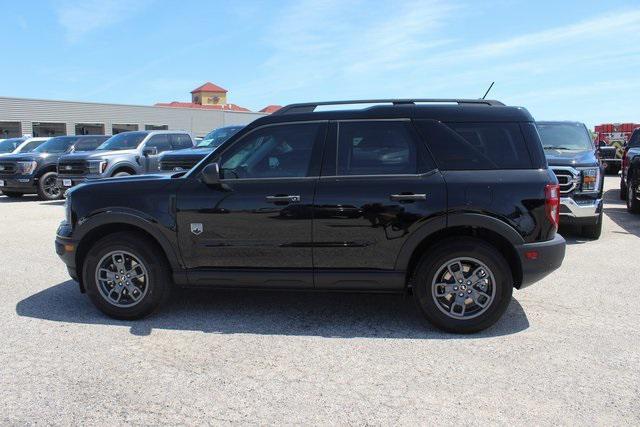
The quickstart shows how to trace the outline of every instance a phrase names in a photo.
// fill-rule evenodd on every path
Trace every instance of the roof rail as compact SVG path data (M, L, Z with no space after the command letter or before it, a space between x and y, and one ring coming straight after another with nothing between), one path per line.
M314 112L318 106L333 105L366 104L377 104L410 105L418 103L456 103L459 105L475 105L498 106L505 106L502 102L496 100L476 99L372 99L368 100L331 101L320 102L300 103L286 105L272 114L277 115Z

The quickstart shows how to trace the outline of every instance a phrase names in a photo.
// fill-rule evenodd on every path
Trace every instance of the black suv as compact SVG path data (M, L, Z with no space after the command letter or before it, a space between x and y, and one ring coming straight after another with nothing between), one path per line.
M62 192L57 183L57 162L62 155L68 153L90 151L94 150L109 137L102 135L79 135L77 136L60 136L49 139L30 152L1 156L0 161L1 170L0 177L3 181L2 192L7 196L13 198L20 197L24 194L37 193L42 200L55 200L62 197Z
M603 203L604 169L598 156L598 151L587 128L583 123L567 121L539 121L537 124L545 153L549 165L559 180L561 200L560 212L561 226L566 224L579 227L579 231L582 236L593 239L598 239L601 234L603 219Z
M241 130L245 126L227 126L215 129L206 135L202 141L198 142L195 147L168 152L160 156L159 165L160 172L176 172L189 170L210 153L219 147L222 143Z
M152 313L168 295L172 285L195 287L334 290L412 293L427 318L442 330L473 333L488 327L500 318L510 302L512 291L532 284L562 265L566 241L557 233L559 206L559 183L547 164L534 121L526 110L487 100L376 100L291 105L249 124L187 173L162 177L146 176L112 179L80 186L67 193L66 218L57 230L56 249L71 275L101 311L119 319L137 319ZM316 112L317 105L380 103L363 109Z

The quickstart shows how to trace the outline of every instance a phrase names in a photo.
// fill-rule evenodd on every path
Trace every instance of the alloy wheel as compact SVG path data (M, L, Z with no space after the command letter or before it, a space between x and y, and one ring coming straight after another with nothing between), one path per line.
M459 257L447 261L438 268L432 282L432 296L439 310L451 318L462 320L470 319L479 316L489 308L495 297L496 291L496 282L492 271L483 263L475 258L465 257Z
M55 175L51 175L46 177L43 183L43 191L46 195L46 196L50 198L54 198L59 197L61 193L61 189L57 186L56 182L57 178Z
M149 277L147 268L140 260L137 256L129 252L123 251L112 251L107 254L98 262L95 277L96 282L101 296L111 305L124 308L134 306L143 300L149 289Z

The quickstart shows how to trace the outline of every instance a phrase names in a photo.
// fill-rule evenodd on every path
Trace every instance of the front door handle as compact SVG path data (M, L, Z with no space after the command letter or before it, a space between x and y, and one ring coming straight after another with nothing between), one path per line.
M281 202L297 203L301 201L301 197L298 195L278 195L274 196L266 196L266 201L270 203L283 203Z
M409 201L426 200L427 196L426 194L419 194L408 193L404 194L391 194L389 198L393 201Z

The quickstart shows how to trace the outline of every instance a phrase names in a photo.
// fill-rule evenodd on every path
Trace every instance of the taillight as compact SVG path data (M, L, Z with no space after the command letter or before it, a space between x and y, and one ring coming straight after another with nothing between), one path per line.
M547 217L557 229L559 225L559 215L560 201L559 184L547 184L545 187L545 209Z

